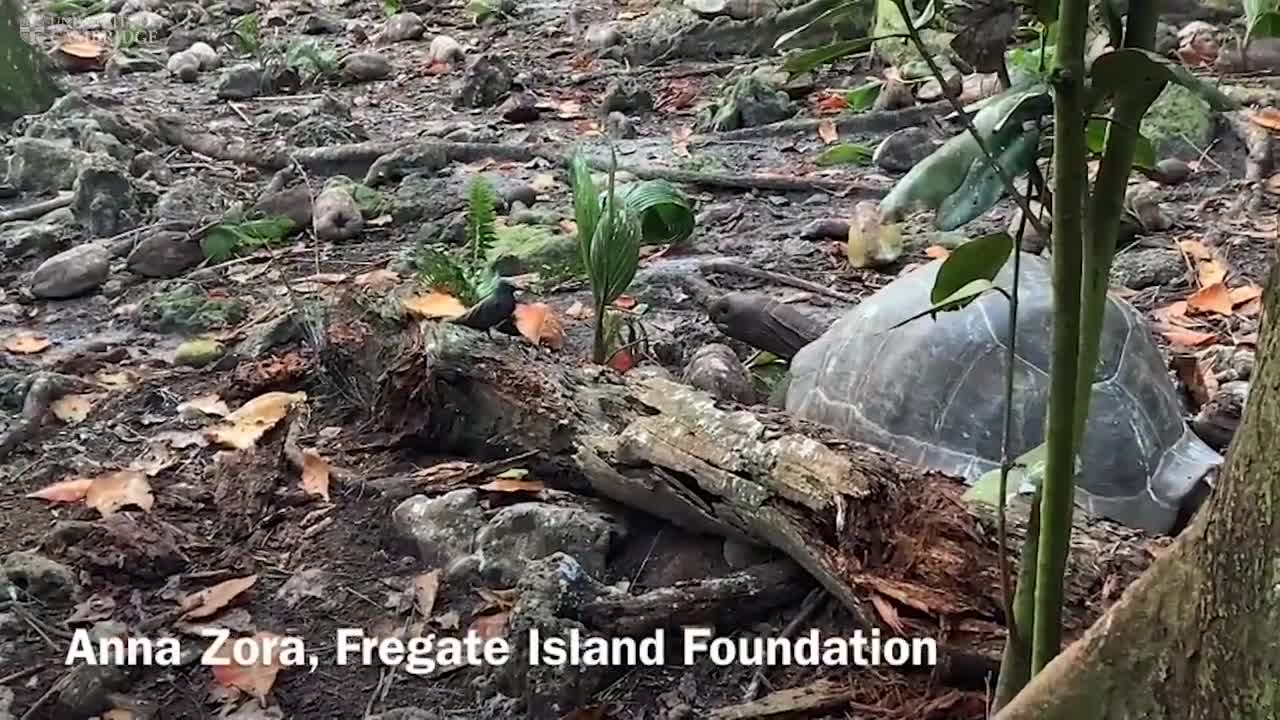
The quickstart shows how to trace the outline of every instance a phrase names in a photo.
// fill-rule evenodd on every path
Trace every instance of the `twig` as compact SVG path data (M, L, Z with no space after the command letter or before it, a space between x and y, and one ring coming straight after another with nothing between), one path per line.
M30 614L21 608L15 608L18 614L27 624L51 649L55 654L59 653L59 647L49 636Z
M827 591L821 586L811 591L802 603L798 613L783 629L780 636L781 639L789 639L798 630L800 625L808 620L825 602L828 596ZM764 676L765 666L763 665L756 670L744 696L744 702L752 702L758 697Z
M0 678L0 685L5 685L11 682L24 679L30 676L37 674L45 669L46 665L42 663L38 663L24 669L13 672Z
M24 220L33 220L53 211L70 206L73 197L72 193L61 193L57 197L47 200L37 202L30 205L0 212L0 224Z
M755 268L730 260L712 260L702 262L698 267L703 274L712 273L736 274L765 280L806 290L851 304L859 302L857 298L816 283L780 273Z
M952 107L955 114L976 142L983 154L985 159L996 172L1006 191L1013 199L1030 223L1042 237L1048 239L1050 235L1031 211L1027 198L1017 191L1012 178L997 161L988 144L979 132L957 98L948 93L942 93ZM904 18L907 31L913 44L928 66L932 75L945 87L945 76L922 39L916 26L914 17L907 6L905 0L893 0Z
M255 123L246 115L242 109L237 106L234 102L228 102L229 107L251 128L256 127Z

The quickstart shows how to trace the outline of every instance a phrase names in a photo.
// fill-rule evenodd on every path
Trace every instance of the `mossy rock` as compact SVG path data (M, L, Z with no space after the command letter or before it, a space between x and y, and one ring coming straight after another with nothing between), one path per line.
M173 290L152 295L144 303L139 318L140 324L146 329L158 332L196 333L216 328L230 327L242 321L247 315L245 303L238 299L210 297L197 287L190 285L184 285Z
M1143 120L1141 128L1142 132L1154 145L1160 157L1177 156L1186 159L1194 159L1212 142L1214 126L1212 112L1208 103L1196 94L1180 85L1169 84L1152 105Z
M578 245L576 239L555 233L543 226L517 225L506 227L500 226L497 231L497 239L490 249L487 258L498 274L508 276L534 272L546 273L549 269L553 275L561 274L578 263Z
M0 0L0 49L0 99L0 122L8 122L23 115L41 113L48 109L62 93L54 79L49 63L24 40L21 28L22 4L16 0Z

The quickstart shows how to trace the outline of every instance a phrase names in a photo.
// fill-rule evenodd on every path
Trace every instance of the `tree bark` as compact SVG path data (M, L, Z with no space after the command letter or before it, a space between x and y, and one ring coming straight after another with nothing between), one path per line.
M22 35L22 8L20 0L0 0L0 122L9 122L23 115L43 112L48 109L61 93L54 81L47 64L25 40Z
M1274 452L1275 430L1280 421L1280 266L1275 266L1268 281L1258 363L1244 416L1214 495L1183 534L1091 629L1039 673L995 720L1051 720L1145 718L1177 718L1181 720L1262 719L1280 716L1280 601L1280 455Z

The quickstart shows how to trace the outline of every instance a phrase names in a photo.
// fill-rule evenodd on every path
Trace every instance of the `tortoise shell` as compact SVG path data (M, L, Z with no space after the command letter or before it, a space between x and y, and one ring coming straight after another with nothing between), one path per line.
M785 408L803 418L834 427L856 439L922 465L975 482L982 474L1000 466L1009 301L1000 293L989 293L964 308L918 319L892 330L894 325L926 309L941 259L904 275L856 306L793 359ZM1088 511L1149 532L1166 533L1175 525L1183 500L1222 459L1184 423L1180 400L1163 358L1136 310L1122 299L1108 297L1088 425L1082 447L1077 502ZM1022 253L1010 450L1014 458L1044 442L1052 343L1051 270L1045 258ZM1011 289L1012 258L994 280L1001 288Z

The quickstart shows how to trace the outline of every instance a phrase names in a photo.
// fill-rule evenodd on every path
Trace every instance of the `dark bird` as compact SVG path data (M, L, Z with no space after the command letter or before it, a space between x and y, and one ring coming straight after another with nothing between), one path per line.
M450 321L478 330L482 330L490 334L492 328L500 325L512 317L516 305L515 296L516 287L505 278L499 278L493 292L467 310L464 314Z
M708 309L710 318L720 331L727 336L784 359L790 359L803 347L817 339L825 330L821 324L792 307L766 295L738 292L730 292L713 300Z

